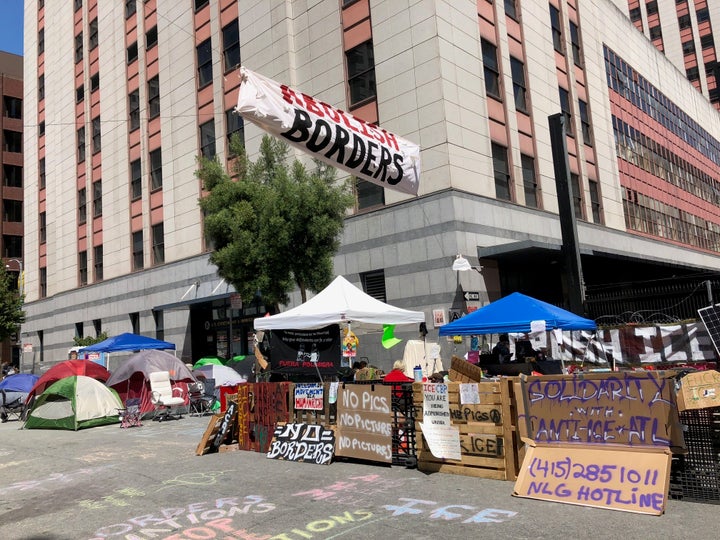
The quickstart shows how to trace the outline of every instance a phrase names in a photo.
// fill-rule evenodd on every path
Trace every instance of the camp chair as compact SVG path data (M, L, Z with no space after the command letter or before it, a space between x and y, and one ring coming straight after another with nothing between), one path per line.
M8 391L4 389L0 389L0 421L5 422L13 415L18 420L23 420L25 409L25 401L27 397L27 393L23 392Z
M191 383L188 387L190 394L190 405L191 415L195 414L199 416L207 414L212 414L212 409L216 399L214 394L215 388L215 379L207 379L203 382L199 381L195 383Z
M151 372L149 378L151 394L151 401L155 408L155 413L154 420L161 421L165 419L179 419L183 416L177 413L177 408L185 404L185 399L182 394L182 389L172 387L168 371ZM174 409L176 414L171 414Z
M125 428L137 426L142 426L141 417L141 400L138 398L131 398L126 401L124 408L118 409L119 417L121 424L120 428Z

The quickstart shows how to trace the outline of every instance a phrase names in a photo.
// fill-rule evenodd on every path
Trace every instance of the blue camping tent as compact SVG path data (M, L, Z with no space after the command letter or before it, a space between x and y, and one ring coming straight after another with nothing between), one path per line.
M24 392L28 394L39 378L39 376L33 374L20 373L8 376L0 382L0 389L3 389L9 392L13 391L16 392Z
M117 336L111 337L101 342L80 349L82 353L95 352L106 352L131 351L153 349L159 349L163 350L170 349L175 350L176 346L172 343L144 336L131 333L124 333Z
M439 335L471 335L505 333L529 333L531 329L531 322L544 320L547 330L558 328L562 330L596 330L596 322L581 317L556 306L528 296L515 292L448 324L440 326Z

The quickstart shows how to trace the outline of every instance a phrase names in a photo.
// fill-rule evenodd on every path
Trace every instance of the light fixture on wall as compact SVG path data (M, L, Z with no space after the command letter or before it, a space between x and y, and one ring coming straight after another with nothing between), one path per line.
M472 266L469 261L460 254L458 254L455 259L452 266L452 271L462 271L475 270L481 274L482 266Z

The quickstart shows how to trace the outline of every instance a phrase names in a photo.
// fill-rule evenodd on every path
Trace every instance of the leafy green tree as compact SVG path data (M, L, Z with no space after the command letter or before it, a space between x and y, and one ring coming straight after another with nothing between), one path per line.
M5 340L13 334L18 331L19 327L25 320L25 314L22 308L24 300L24 296L20 294L18 289L12 285L15 276L7 271L4 264L0 264L0 341Z
M265 305L273 311L290 300L288 294L296 286L300 290L303 303L307 298L307 291L321 291L333 278L332 258L337 250L346 212L354 201L349 182L336 182L335 169L316 161L312 172L296 159L288 165L289 145L266 134L261 143L257 161L251 162L238 137L234 135L230 144L231 151L236 157L230 175L217 159L199 158L199 168L196 172L208 194L198 202L205 215L205 235L214 249L209 260L217 266L220 276L233 285L246 303L251 303L260 292Z
M73 339L75 346L80 347L86 347L103 341L107 339L108 337L106 332L103 332L95 337L90 336L82 337L74 336Z

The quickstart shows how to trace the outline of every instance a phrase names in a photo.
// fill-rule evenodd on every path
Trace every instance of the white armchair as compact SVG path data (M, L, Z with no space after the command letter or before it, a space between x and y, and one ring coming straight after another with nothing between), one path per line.
M185 405L185 398L181 389L172 387L168 370L150 373L149 377L151 394L151 401L155 408L155 413L154 420L161 421L165 419L180 419L183 415L176 413L172 414L173 409L177 410L178 407Z

